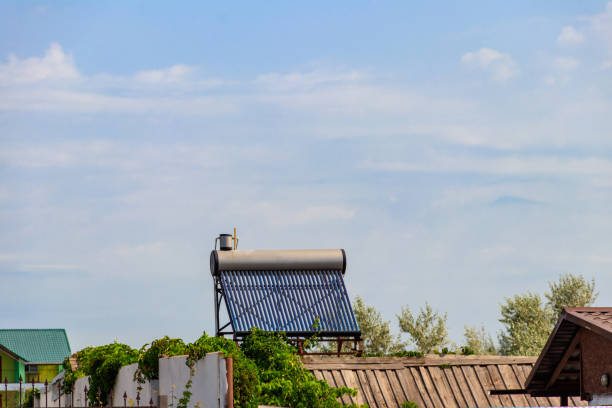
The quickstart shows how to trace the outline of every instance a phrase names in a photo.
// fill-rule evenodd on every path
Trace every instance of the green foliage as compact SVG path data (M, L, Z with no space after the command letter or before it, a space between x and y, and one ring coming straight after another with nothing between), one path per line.
M207 353L221 351L227 357L232 357L233 361L234 405L238 408L245 408L251 406L251 400L258 395L259 389L259 379L257 367L255 362L245 356L241 349L237 346L235 342L224 337L211 337L204 333L199 339L187 346L187 364L191 369L197 361L203 358Z
M356 395L357 391L346 387L336 389L331 387L324 381L317 380L303 365L296 349L287 342L284 336L253 329L253 333L238 347L235 342L223 337L210 337L205 333L193 343L186 344L180 339L173 339L166 336L142 347L139 351L119 343L115 343L98 347L89 347L76 353L80 368L74 373L67 358L64 363L66 374L63 391L69 393L77 378L90 375L90 387L88 395L90 407L105 404L118 372L121 366L137 362L139 369L135 376L138 381L150 380L159 378L159 358L164 356L187 355L186 364L190 369L190 378L185 386L185 390L178 400L175 408L188 408L190 404L192 379L196 362L211 352L222 352L224 356L233 358L234 392L234 404L236 408L254 408L259 405L272 405L296 407L335 408L343 406L337 399L343 395ZM174 406L175 399L173 395L171 405Z
M398 338L394 338L391 332L389 322L383 320L382 315L372 306L366 305L358 295L353 303L353 308L357 322L361 331L364 344L365 353L368 355L374 354L379 355L386 355L390 353L402 351L403 347Z
M415 344L418 350L424 353L430 353L435 347L440 347L448 343L446 323L447 319L447 314L442 315L432 309L432 308L426 301L425 308L421 308L418 315L415 317L407 306L402 308L401 315L397 315L401 331L409 334L412 340Z
M79 364L79 368L76 373L72 371L68 359L65 360L63 366L66 371L62 390L66 393L70 393L73 385L77 378L88 375L90 376L89 383L88 398L90 406L103 405L107 404L109 394L113 386L119 370L122 366L131 364L137 362L139 357L138 350L133 349L127 345L115 342L115 343L97 347L88 347L80 351L75 354Z
M538 355L544 346L558 318L559 313L566 307L579 307L591 305L597 297L594 280L586 281L582 275L567 274L560 275L558 282L549 282L549 292L545 293L547 301L545 305L539 295L530 292L505 299L505 304L500 305L502 318L498 320L506 326L499 336L500 352L506 355Z
M465 326L465 331L464 335L466 344L462 349L462 354L467 355L467 354L490 355L498 354L495 344L491 335L487 333L484 324L479 327L481 328Z
M470 348L472 347L466 346L462 346L461 349L461 354L464 355L472 355L476 354L474 350L474 349Z
M344 406L336 399L346 394L355 396L357 391L346 387L332 388L324 381L316 379L309 371L305 369L295 348L286 342L286 338L282 334L268 333L255 328L242 344L241 349L245 356L255 363L260 381L258 394L249 401L249 406L265 405L284 406L295 408L305 408L309 407L332 408Z
M396 351L389 353L373 353L365 354L364 357L381 357L385 356L390 357L422 357L425 355L421 352L419 351L399 350L401 351Z
M27 389L25 399L22 405L23 408L33 408L34 406L34 398L39 399L40 397L40 392L38 389L34 388L35 389Z
M401 407L404 408L418 408L418 406L415 402L411 401L406 401L402 403Z
M174 356L187 354L187 346L180 337L172 339L165 335L163 338L154 340L150 345L147 343L139 349L138 370L135 376L141 383L145 379L150 380L159 379L159 358L163 356Z
M65 393L72 393L72 388L77 379L86 375L82 370L73 371L70 363L67 357L62 364L64 372L64 380L62 384L62 391ZM74 355L78 357L81 352L78 352Z
M551 308L553 313L554 324L564 307L579 307L588 306L594 303L598 295L595 291L595 282L593 277L589 283L582 275L574 275L567 273L560 276L558 282L549 282L549 293L544 294L548 301L547 306Z
M547 340L550 330L550 315L543 305L540 295L529 292L523 295L516 295L512 298L506 298L506 304L501 305L501 313L502 317L499 321L504 324L506 329L500 336L500 346L503 354L508 355L538 355Z
M192 386L192 381L193 371L190 371L190 378L185 385L185 389L182 396L179 400L177 406L177 408L188 408L188 407L192 393L190 390Z

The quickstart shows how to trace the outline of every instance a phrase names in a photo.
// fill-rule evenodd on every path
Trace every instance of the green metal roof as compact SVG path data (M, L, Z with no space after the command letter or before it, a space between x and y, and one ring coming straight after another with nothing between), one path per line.
M71 354L70 346L64 329L0 329L0 344L14 353L20 356L29 362L44 363L60 363Z

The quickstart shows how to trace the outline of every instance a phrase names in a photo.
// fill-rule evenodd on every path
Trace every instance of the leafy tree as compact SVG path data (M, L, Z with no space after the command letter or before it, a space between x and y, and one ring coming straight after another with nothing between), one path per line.
M394 338L391 332L389 322L383 320L382 315L372 306L366 305L361 297L357 296L353 303L353 308L357 322L361 331L366 354L387 354L391 352L397 352L403 348L398 338Z
M465 326L465 331L464 335L465 339L465 347L472 352L468 354L489 355L499 354L498 353L491 335L487 333L484 324L480 328Z
M545 294L547 301L547 305L551 308L554 313L554 317L555 323L557 318L562 311L564 307L579 307L588 306L594 303L598 295L595 291L595 282L593 277L589 283L582 275L574 275L567 273L560 276L558 282L549 282L549 293Z
M243 407L255 407L263 405L302 408L339 408L344 405L338 399L345 395L357 396L357 390L346 387L335 388L328 385L325 381L316 379L313 374L304 367L295 347L287 343L285 335L267 332L254 328L251 333L240 346L241 351L256 367L259 379L259 393L251 398L248 404L243 405ZM357 408L355 404L351 404L352 408Z
M421 308L418 315L415 317L407 306L402 308L401 315L397 315L401 332L408 333L420 352L427 353L431 352L434 348L441 347L448 343L448 335L446 326L447 314L442 315L432 309L432 308L426 301L425 308Z
M544 346L558 318L559 313L566 307L579 307L591 305L597 297L594 279L589 282L581 275L575 275L568 273L560 276L558 281L549 283L549 290L545 295L547 302L543 303L541 296L530 292L510 298L506 298L505 303L501 305L501 312L502 318L498 320L506 327L499 336L501 354L512 355L538 355Z
M522 295L516 295L512 298L506 298L506 304L501 305L501 312L502 318L498 320L505 325L505 332L502 332L499 337L502 354L509 355L538 355L545 343L550 332L550 311L545 308L542 302L540 295L529 292Z

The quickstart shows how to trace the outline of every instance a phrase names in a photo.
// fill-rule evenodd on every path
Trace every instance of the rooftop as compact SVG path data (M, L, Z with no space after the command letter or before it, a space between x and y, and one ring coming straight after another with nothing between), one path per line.
M526 382L526 388L534 395L580 395L581 345L581 339L578 333L583 328L602 337L612 341L612 307L580 307L578 308L565 308L561 314L544 348L536 362L533 370Z
M408 400L417 403L419 408L485 407L499 406L510 407L523 407L560 406L560 397L533 397L528 394L490 395L490 390L522 389L537 357L437 355L428 355L424 357L339 358L309 357L302 358L305 365L316 377L336 387L345 386L359 389L357 397L343 397L343 403L368 404L371 408L380 407L401 407L402 403ZM572 397L569 402L574 406L584 406L588 403Z
M42 363L60 363L71 354L70 347L66 333L64 329L0 329L0 345L29 362Z

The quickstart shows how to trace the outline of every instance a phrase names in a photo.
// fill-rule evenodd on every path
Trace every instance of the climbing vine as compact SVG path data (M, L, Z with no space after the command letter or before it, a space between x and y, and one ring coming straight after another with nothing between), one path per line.
M139 349L138 365L138 369L135 375L135 379L142 383L145 379L150 381L159 378L159 358L165 356L174 356L187 354L187 346L181 338L171 338L165 335L163 338L154 340L151 344L147 343Z
M109 395L114 385L115 379L121 367L127 365L137 362L139 355L138 350L134 349L127 345L116 342L107 345L95 347L88 347L76 353L79 368L74 372L68 359L64 361L63 366L66 371L62 388L64 393L70 393L74 384L79 377L90 376L87 397L91 406L107 405Z
M268 333L258 329L254 329L239 348L236 343L223 337L211 337L205 334L192 343L186 343L182 340L166 336L151 342L136 350L124 344L116 343L98 347L88 347L75 354L79 368L73 372L68 359L64 362L65 373L64 392L69 393L77 378L90 375L88 399L91 406L106 404L119 369L124 365L139 363L135 378L140 383L159 378L159 357L186 355L186 364L190 370L190 377L176 408L188 408L190 403L192 382L196 363L211 352L222 352L225 357L231 357L233 361L234 402L235 408L254 408L260 405L290 406L296 408L337 408L343 406L337 399L344 395L356 396L357 391L346 387L336 388L331 387L324 381L316 379L303 365L295 347L289 344L283 334Z
M357 394L356 390L345 387L335 388L331 387L324 381L316 379L303 365L300 358L297 354L297 349L288 343L286 338L283 334L269 333L258 329L254 329L241 345L241 349L246 357L255 363L260 383L256 393L249 398L247 406L265 405L286 406L297 408L315 407L326 408L334 408L344 406L337 399L346 394L353 396Z

